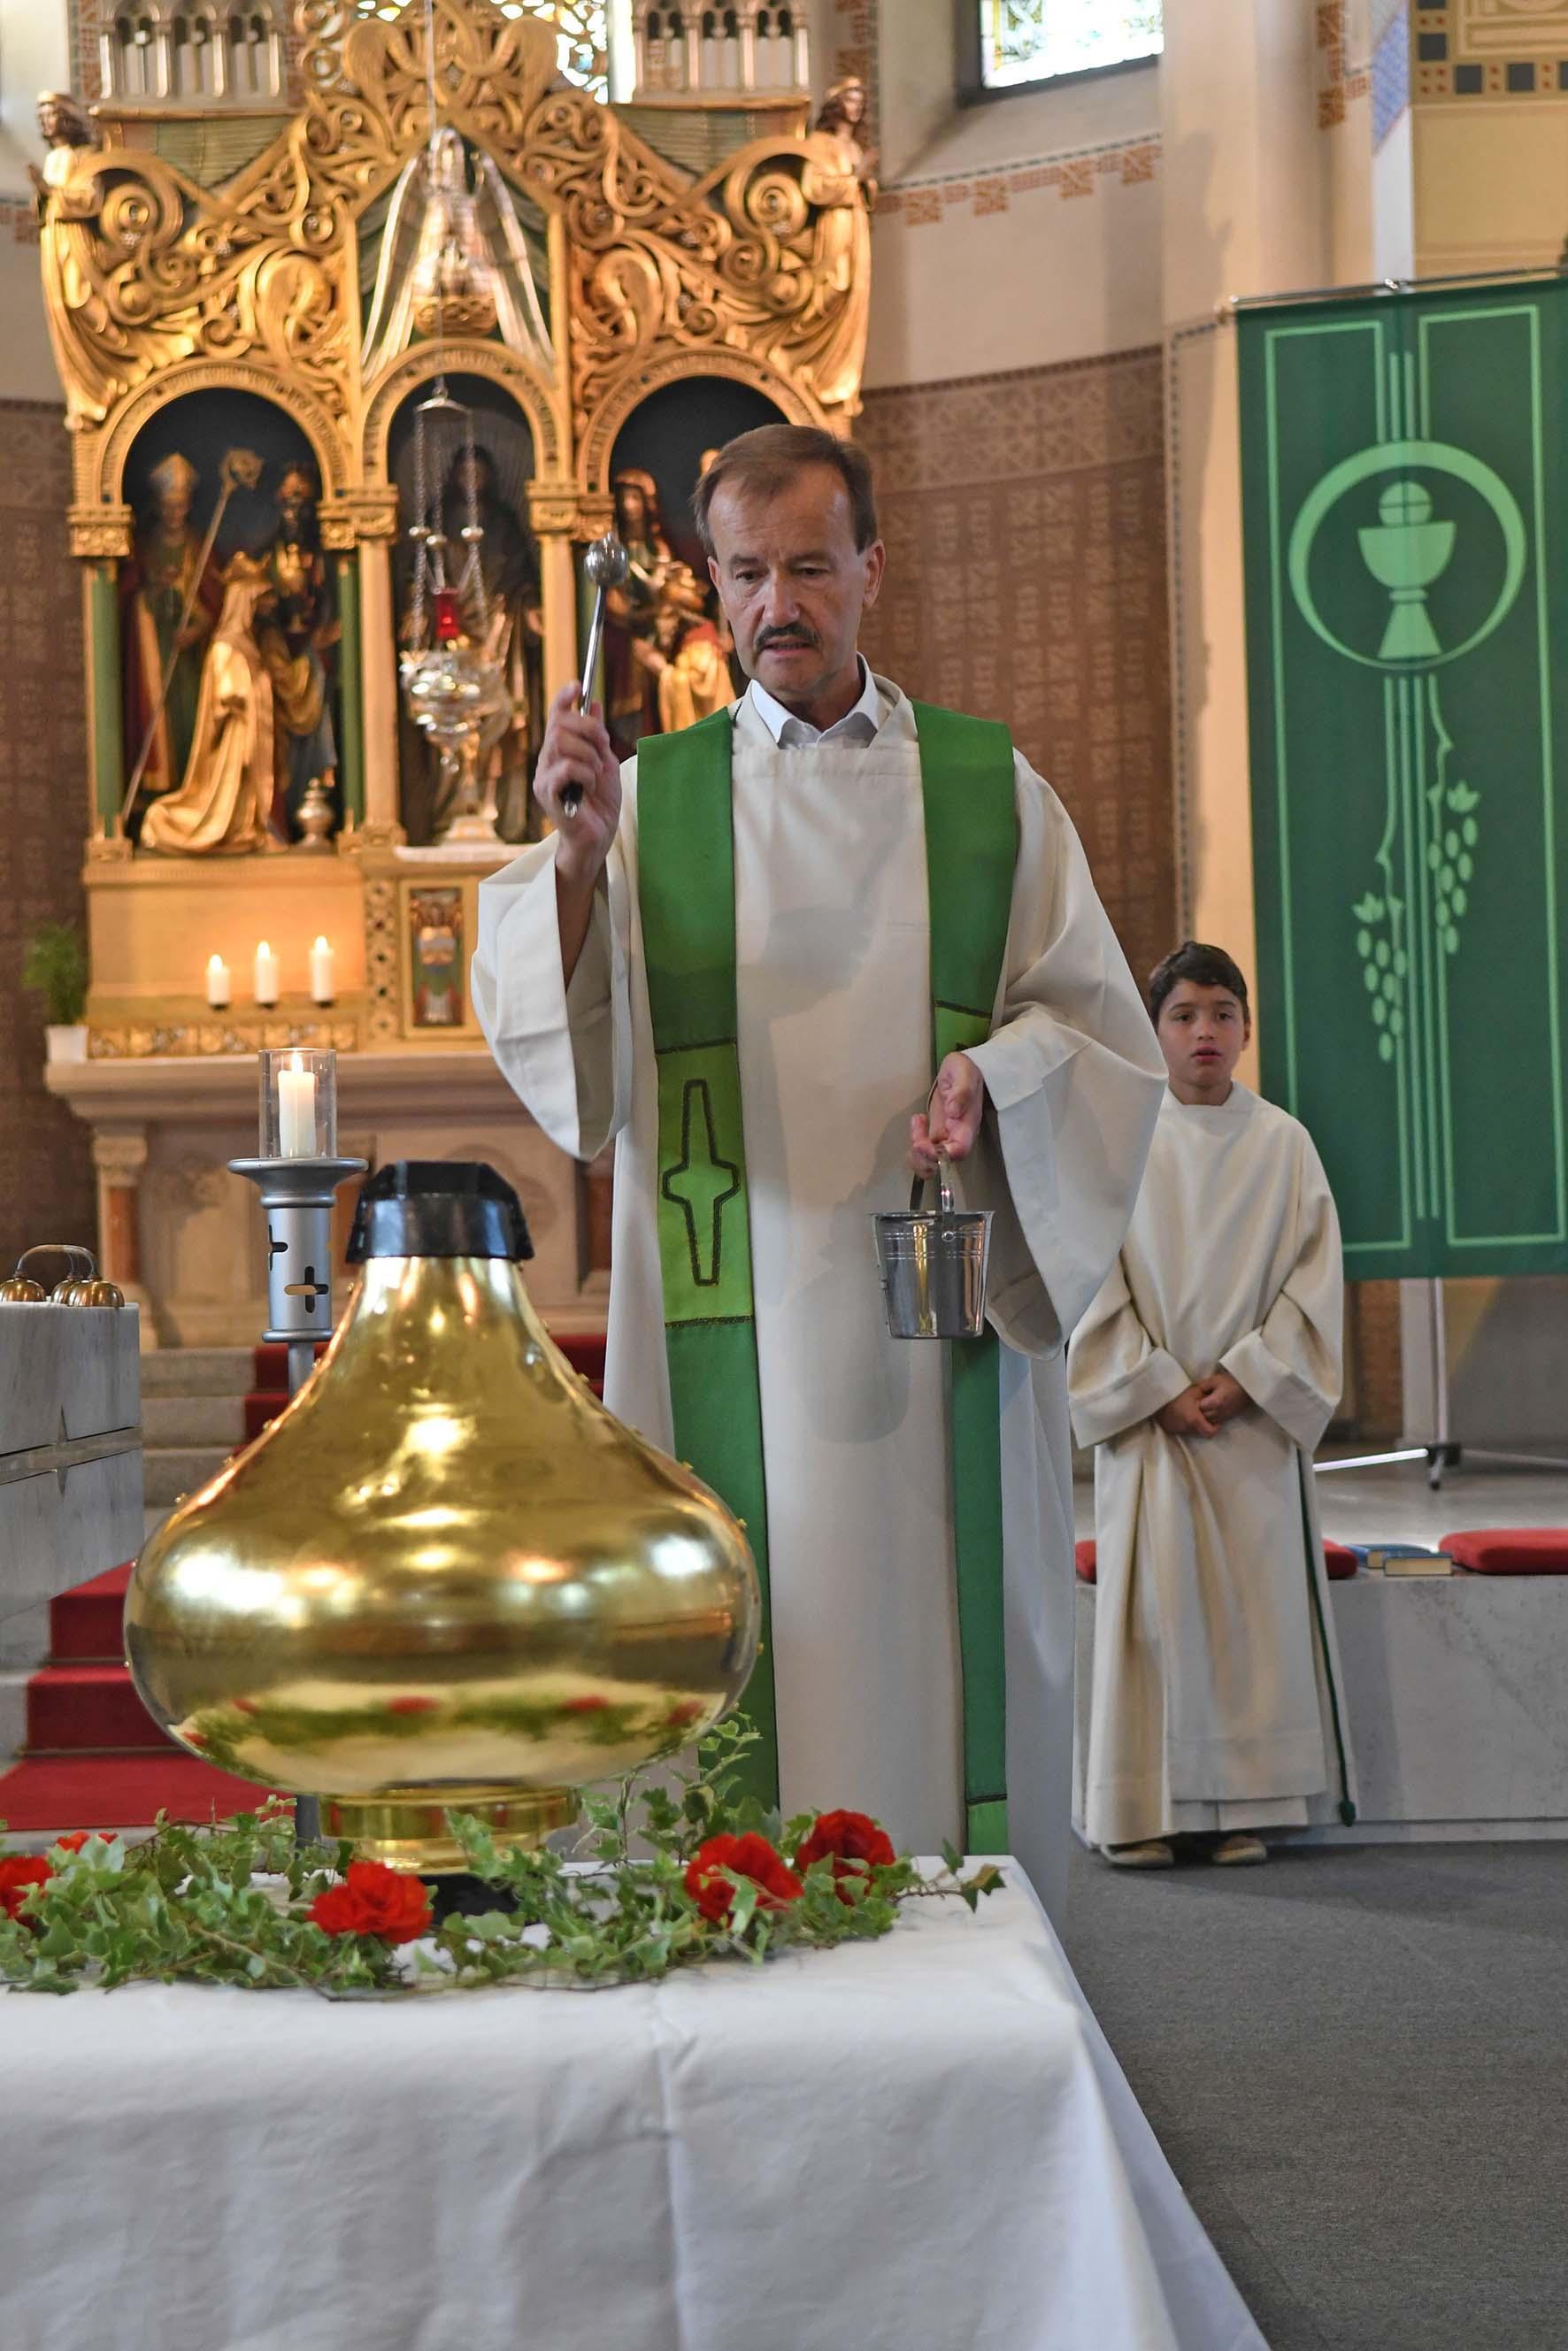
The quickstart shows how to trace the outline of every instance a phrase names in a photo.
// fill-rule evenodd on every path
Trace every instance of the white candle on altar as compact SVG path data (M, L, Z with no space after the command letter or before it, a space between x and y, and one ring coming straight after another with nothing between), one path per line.
M214 1008L227 1008L231 1000L231 976L228 967L217 953L210 956L206 968L206 996L209 1006Z
M262 1006L277 1005L279 993L279 961L269 944L264 941L258 945L256 952L254 972L254 991L256 1001Z
M314 1071L306 1068L298 1053L290 1063L278 1071L278 1139L281 1157L315 1156L316 1148L316 1089Z
M309 964L311 998L318 1004L330 1004L335 998L334 953L325 935L317 936L310 953Z

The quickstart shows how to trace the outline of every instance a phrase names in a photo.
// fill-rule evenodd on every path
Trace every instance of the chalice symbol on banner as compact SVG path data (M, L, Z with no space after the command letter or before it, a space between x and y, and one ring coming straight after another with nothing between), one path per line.
M1381 662L1424 661L1437 657L1442 651L1427 608L1427 590L1442 574L1452 557L1457 532L1454 521L1433 520L1433 498L1419 482L1404 477L1385 487L1378 503L1379 524L1361 528L1357 534L1362 558L1375 580L1391 592L1392 611L1377 653Z

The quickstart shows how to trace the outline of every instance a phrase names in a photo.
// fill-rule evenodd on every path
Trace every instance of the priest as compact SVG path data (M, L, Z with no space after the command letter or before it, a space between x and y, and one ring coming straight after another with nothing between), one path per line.
M1116 1865L1168 1867L1182 1836L1227 1865L1266 1860L1265 1833L1354 1814L1352 1775L1311 1459L1340 1395L1343 1301L1340 1236L1333 1196L1307 1130L1232 1077L1250 1027L1246 978L1224 950L1189 940L1162 961L1150 980L1150 1004L1169 1075L1140 1199L1120 1258L1071 1342L1071 1414L1081 1443L1095 1447L1096 1625L1084 1834Z
M1164 1081L1149 1024L1062 807L996 725L920 705L867 667L856 642L885 568L865 455L822 431L778 424L730 442L698 482L693 507L748 688L740 700L682 732L643 738L637 760L618 768L600 712L579 716L575 686L556 696L535 783L555 833L482 885L474 998L497 1060L543 1130L580 1160L617 1140L606 1402L655 1443L691 1463L747 1521L768 1600L763 1654L746 1702L760 1731L758 1788L789 1813L824 1803L873 1812L904 1847L1015 1851L1049 1905L1062 1893L1072 1729L1071 1518L1063 1345L1121 1245ZM940 1152L962 1166L967 1204L994 1211L987 1339L941 1347L887 1336L870 1224Z

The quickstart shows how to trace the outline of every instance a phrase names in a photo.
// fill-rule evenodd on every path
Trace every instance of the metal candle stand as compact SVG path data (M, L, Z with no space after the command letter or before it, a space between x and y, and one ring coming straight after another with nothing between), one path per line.
M316 1104L315 1078L325 1081L314 1132L329 1148L318 1153L236 1158L227 1163L232 1172L256 1185L267 1226L268 1304L264 1343L286 1346L288 1395L296 1396L315 1368L317 1346L332 1332L332 1215L337 1189L347 1178L367 1172L366 1159L337 1155L330 1147L336 1141L335 1081L332 1056L323 1052L278 1054L265 1051L261 1058L261 1134L264 1142L278 1132L278 1104L271 1093L278 1065L302 1070L308 1061L312 1071L311 1103ZM300 1796L296 1802L296 1834L300 1844L313 1841L320 1830L317 1799Z

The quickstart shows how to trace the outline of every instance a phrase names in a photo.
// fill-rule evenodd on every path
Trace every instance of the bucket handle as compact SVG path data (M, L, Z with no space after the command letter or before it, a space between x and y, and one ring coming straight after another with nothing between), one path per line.
M951 1162L938 1145L938 1171L936 1178L938 1194L938 1213L945 1216L951 1215L955 1209L950 1180ZM923 1213L925 1185L931 1179L917 1173L914 1176L910 1204L910 1214ZM925 1112L927 1118L939 1081L939 1075L928 1092Z

